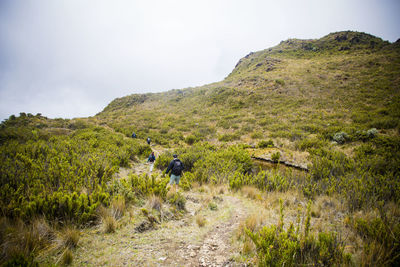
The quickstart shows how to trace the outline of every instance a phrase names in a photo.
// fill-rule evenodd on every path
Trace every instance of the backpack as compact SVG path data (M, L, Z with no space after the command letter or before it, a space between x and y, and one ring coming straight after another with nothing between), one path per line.
M181 161L179 160L174 160L174 165L172 169L172 173L175 175L181 175L181 173L183 169L183 165Z

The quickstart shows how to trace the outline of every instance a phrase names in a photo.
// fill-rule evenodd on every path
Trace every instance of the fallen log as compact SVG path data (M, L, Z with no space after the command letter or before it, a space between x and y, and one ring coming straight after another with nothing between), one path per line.
M286 166L294 168L308 172L309 172L309 169L306 167L299 165L294 164L289 162L283 161L275 161L271 159L259 157L251 156L251 158L262 161L264 161L275 164L282 164Z

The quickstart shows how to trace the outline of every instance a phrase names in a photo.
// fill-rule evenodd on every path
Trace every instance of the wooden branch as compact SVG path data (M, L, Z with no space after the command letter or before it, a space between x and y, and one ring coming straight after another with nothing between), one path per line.
M288 162L284 161L274 161L271 159L259 157L251 156L251 158L262 161L264 161L275 164L282 164L286 166L294 168L308 172L310 170L306 167L305 167Z

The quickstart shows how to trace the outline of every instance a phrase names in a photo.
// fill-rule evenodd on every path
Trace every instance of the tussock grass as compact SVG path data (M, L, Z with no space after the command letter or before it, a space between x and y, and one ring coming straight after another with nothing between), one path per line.
M248 216L245 220L241 221L235 235L236 235L237 240L241 240L242 242L242 252L246 255L251 255L255 250L255 246L253 242L251 240L246 233L246 229L252 231L256 231L261 228L264 223L264 218L263 214L257 213L258 214L254 213Z
M204 227L207 221L206 220L203 215L198 214L197 216L196 214L195 220L196 222L199 227Z
M161 197L155 195L151 195L148 200L148 205L151 209L158 210L156 211L160 212L162 208L162 201Z
M62 250L67 248L72 249L76 248L78 245L80 239L81 233L78 229L73 226L66 226L57 232L55 241L59 250Z
M117 227L117 220L114 216L113 214L115 214L113 207L107 208L103 206L100 206L98 209L97 213L100 218L100 225L104 233L114 233Z
M68 248L66 248L62 254L60 260L61 258L61 264L66 265L68 265L72 264L73 260L73 255L72 251Z
M17 257L30 261L34 260L31 257L32 253L39 251L50 245L54 236L54 232L47 222L44 218L36 218L29 226L20 220L12 221L3 217L0 220L0 237L1 255L0 260L5 261Z
M124 215L126 208L125 198L122 196L118 196L118 197L113 199L111 205L111 215L117 220L121 218Z
M262 194L260 190L254 187L250 186L243 186L241 189L242 194L251 199L256 200L261 200L262 198Z
M105 233L114 233L117 227L117 222L114 216L104 216L102 220L103 229Z
M245 229L248 229L254 232L255 231L262 227L264 223L264 215L261 213L252 213L254 214L250 214L245 220L241 221L238 228L236 232L236 237L239 239L241 239L246 236L245 233Z

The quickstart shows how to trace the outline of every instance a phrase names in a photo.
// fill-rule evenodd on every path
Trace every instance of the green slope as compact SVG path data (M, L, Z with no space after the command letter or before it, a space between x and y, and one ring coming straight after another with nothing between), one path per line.
M153 94L131 95L114 100L101 112L93 118L96 122L106 124L127 135L134 131L143 137L150 136L157 142L164 145L178 143L185 137L190 136L189 140L215 140L254 143L263 138L282 138L294 143L318 134L329 140L335 133L343 131L352 136L361 131L376 128L386 134L398 134L400 113L400 46L398 42L392 44L368 34L348 31L330 34L318 40L305 40L291 39L265 50L249 54L240 60L231 73L222 81L200 87L173 90L163 93Z

